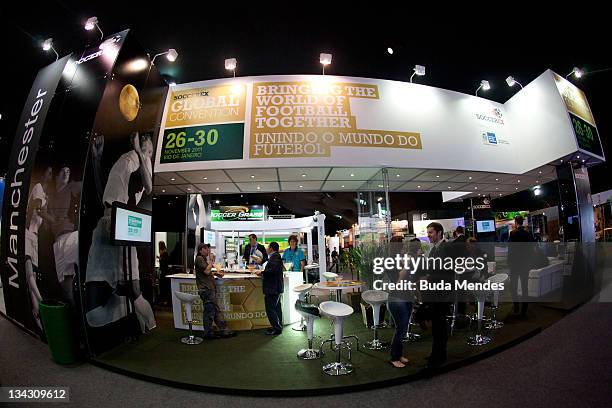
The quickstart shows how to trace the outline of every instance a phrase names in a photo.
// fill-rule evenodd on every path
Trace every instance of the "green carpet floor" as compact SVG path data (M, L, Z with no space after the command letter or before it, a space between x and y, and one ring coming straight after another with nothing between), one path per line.
M304 361L297 359L296 352L306 346L306 333L293 331L288 325L280 336L267 336L261 331L243 331L233 338L207 341L195 346L184 345L179 340L187 331L173 329L171 310L157 310L158 328L139 339L136 343L122 345L96 358L94 362L120 372L146 379L183 387L230 393L289 394L310 394L316 392L340 392L421 378L431 347L430 331L423 332L419 341L404 344L404 354L412 361L405 369L397 369L388 364L388 351L371 351L361 347L360 351L353 353L354 372L350 375L331 377L323 373L321 360ZM466 330L456 331L449 341L447 366L453 368L532 335L563 317L564 312L532 304L527 319L520 319L509 315L511 304L504 304L497 316L506 322L504 328L487 333L494 339L488 345L479 347L468 346L465 338L471 333ZM362 343L372 339L372 331L365 328L359 312L346 320L344 334L356 334ZM333 329L328 319L316 319L314 334L327 339ZM379 330L380 339L390 341L393 334L392 327ZM327 362L334 360L334 353L328 351L322 360Z

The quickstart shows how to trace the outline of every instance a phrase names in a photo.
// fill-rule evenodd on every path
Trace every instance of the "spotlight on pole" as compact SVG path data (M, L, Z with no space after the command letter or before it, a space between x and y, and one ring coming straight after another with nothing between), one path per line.
M414 66L413 70L414 71L410 78L410 82L412 83L413 81L413 77L416 75L420 76L424 76L426 72L426 70L425 66L419 65L415 65L415 68Z
M482 89L485 91L489 90L490 89L490 85L488 81L487 80L483 80L480 82L480 86L477 88L476 92L476 96L478 96L478 92L481 88Z
M517 84L523 89L523 87L519 82L515 80L513 76L508 76L506 79L506 83L507 83L509 87L513 87L516 83Z
M320 53L320 63L322 64L322 68L323 76L325 73L325 67L326 65L330 65L332 60L332 54L326 53Z
M573 74L575 78L579 78L578 79L582 77L584 73L580 68L576 67L574 67L571 72L566 75L566 78Z
M387 49L388 54L392 55L394 52L393 48L389 47Z
M155 54L150 63L154 64L155 59L160 56L165 55L166 55L166 57L170 62L174 62L177 58L178 56L178 52L174 49L172 48L167 51L161 53Z
M85 24L84 28L89 31L94 30L92 29L96 28L100 31L101 35L101 40L104 36L104 35L98 24L98 20L97 17L93 16L93 17L88 18Z
M229 59L225 59L225 69L233 72L233 76L235 77L235 72L237 65L237 59L235 58L231 58Z
M59 58L59 56L56 50L54 49L53 44L53 39L51 38L47 38L42 44L42 49L45 51L53 50L56 56L56 62Z

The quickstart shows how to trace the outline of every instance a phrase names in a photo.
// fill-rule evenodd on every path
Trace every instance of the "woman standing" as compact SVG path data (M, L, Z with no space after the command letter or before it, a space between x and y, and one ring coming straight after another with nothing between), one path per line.
M395 322L395 332L392 340L390 354L390 364L397 368L404 368L409 361L409 359L403 356L403 338L408 328L412 311L412 300L413 296L411 292L407 290L396 290L389 293L388 308ZM410 280L412 271L403 270L397 270L389 271L389 277L391 282L397 283ZM394 255L403 253L402 236L396 236L391 239L390 248L390 252ZM415 238L409 242L408 253L408 257L418 257L421 249L419 240Z

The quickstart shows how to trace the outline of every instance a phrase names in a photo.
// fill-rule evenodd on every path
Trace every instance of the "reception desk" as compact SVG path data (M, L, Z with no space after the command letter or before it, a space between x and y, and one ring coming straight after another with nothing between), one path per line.
M226 272L222 279L216 278L217 290L217 301L222 314L230 330L251 330L270 327L265 310L264 296L262 290L262 278L254 274L244 273L238 272ZM171 281L173 315L175 328L184 329L188 328L185 318L185 307L174 295L175 291L197 294L198 292L194 274L181 273L167 276ZM281 298L282 305L283 323L285 325L300 321L300 316L293 308L298 295L291 290L302 283L302 273L296 272L284 272L284 292ZM202 300L197 300L192 306L193 318L198 321L193 326L193 330L203 330L202 322L203 314Z

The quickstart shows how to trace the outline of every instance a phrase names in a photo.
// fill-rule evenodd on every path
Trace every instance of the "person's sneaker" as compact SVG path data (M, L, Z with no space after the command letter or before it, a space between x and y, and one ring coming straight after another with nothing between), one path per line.
M277 331L271 328L270 328L265 331L266 336L267 335L278 335L282 333L282 331Z

